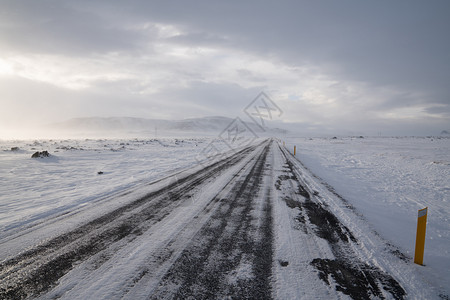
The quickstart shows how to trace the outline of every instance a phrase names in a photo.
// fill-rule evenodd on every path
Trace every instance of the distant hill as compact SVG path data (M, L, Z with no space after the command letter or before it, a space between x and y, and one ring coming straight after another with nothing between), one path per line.
M448 130L443 130L441 133L441 135L450 135L450 131Z
M180 120L147 119L143 118L123 117L113 117L103 118L99 117L79 118L70 119L70 120L49 125L52 129L70 132L98 132L100 133L116 131L123 132L150 132L152 133L156 131L161 132L175 132L210 133L223 131L228 125L232 123L234 119L220 116L211 116L213 117L192 118ZM248 122L244 122L248 127L256 133L266 132L279 134L286 133L286 130L277 128L266 128L263 130L253 123Z

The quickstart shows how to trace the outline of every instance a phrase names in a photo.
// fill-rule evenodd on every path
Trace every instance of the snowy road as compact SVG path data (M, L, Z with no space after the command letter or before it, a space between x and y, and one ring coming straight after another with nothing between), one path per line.
M395 247L384 242L344 200L318 178L313 176L303 165L274 140L265 140L261 144L249 146L230 156L206 166L183 171L148 186L149 191L131 201L132 192L122 194L123 201L114 200L114 206L103 200L94 211L80 210L53 218L2 239L0 252L9 253L0 262L0 299L42 298L87 299L233 298L276 299L384 298L402 299L412 294L420 298L435 298L436 294L415 281L411 265Z

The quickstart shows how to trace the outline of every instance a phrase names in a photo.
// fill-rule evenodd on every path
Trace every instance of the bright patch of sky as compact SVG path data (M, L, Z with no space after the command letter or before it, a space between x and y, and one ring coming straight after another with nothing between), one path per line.
M379 1L370 3L357 1L284 1L280 2L262 1L193 1L188 4L181 1L135 1L127 2L81 1L2 1L0 18L0 125L4 130L62 121L73 117L106 116L123 116L177 119L212 115L237 116L263 90L283 109L282 123L296 123L304 129L313 128L312 134L323 132L374 134L438 134L441 130L450 129L450 43L447 37L450 21L447 15L450 5L447 1Z

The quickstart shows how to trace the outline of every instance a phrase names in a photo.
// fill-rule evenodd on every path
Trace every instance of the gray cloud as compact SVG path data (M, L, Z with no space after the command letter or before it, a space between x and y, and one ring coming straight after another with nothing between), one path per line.
M450 60L450 42L446 37L450 29L450 24L447 13L450 9L450 3L446 1L407 1L393 2L389 1L365 2L307 1L257 2L247 1L243 3L199 1L193 5L185 6L181 3L166 2L150 5L141 12L162 21L180 23L195 30L210 32L229 37L229 44L262 54L274 54L288 64L297 65L306 60L318 65L331 66L326 70L342 78L368 82L375 87L384 86L400 86L405 89L422 90L435 97L446 95L444 102L450 104L449 96ZM443 101L429 99L427 101ZM197 37L203 35L197 32Z
M46 1L3 1L0 17L0 58L45 56L51 58L48 68L57 74L44 80L45 75L24 71L11 76L26 78L26 87L40 76L47 84L32 83L40 87L35 93L44 98L59 97L59 101L77 113L93 115L126 113L131 115L178 118L203 115L236 114L262 89L271 90L280 102L290 107L285 116L288 121L301 117L319 128L369 127L384 124L415 130L420 127L436 130L449 122L450 98L450 41L447 37L450 27L450 3L446 1L379 1L373 2L345 1L195 1L187 3L183 1ZM20 104L30 100L20 92L20 84L8 87L8 97ZM87 89L82 91L59 89L54 86L74 87L74 82ZM385 115L402 117L417 118L412 121L385 119ZM81 66L58 67L79 58ZM24 69L29 62L17 64ZM89 99L89 109L84 106ZM62 82L66 75L68 83ZM8 105L15 107L9 99Z
M74 55L87 55L100 52L127 51L137 48L143 37L133 30L128 30L119 22L115 23L101 15L82 10L65 2L49 1L6 1L7 10L3 12L3 22L0 22L0 38L2 42L0 47L7 51L22 51L28 53L36 53Z
M220 83L208 83L200 81L195 81L185 88L171 89L165 90L155 96L155 98L164 99L168 99L174 105L173 110L177 110L176 118L187 118L191 115L199 116L204 115L221 115L230 117L234 117L239 114L253 99L260 91L262 87L255 87L246 89L236 84Z

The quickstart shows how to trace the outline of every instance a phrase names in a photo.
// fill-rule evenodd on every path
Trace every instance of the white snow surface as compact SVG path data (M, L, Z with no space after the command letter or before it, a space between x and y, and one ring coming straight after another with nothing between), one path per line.
M71 140L0 141L0 238L11 231L48 217L79 208L93 202L118 192L150 182L182 169L198 164L197 157L200 151L210 142L211 138L173 138L114 140L99 139ZM48 150L51 156L47 158L30 158L34 152ZM18 147L19 151L10 151L14 147Z
M414 253L414 248L418 209L428 207L428 219L424 266L405 266L402 281L422 287L429 287L449 296L450 268L450 228L449 221L450 205L450 138L312 138L285 137L283 142L292 153L293 145L297 147L297 158L322 181L330 186L356 209L355 220L351 220L353 213L340 213L339 201L330 206L357 236L370 236L364 243L367 247L367 257L380 255L369 252L385 247L382 243L371 245L373 235L398 248L412 260ZM196 158L213 138L185 138L134 139L112 140L99 139L77 140L0 141L0 242L7 242L9 236L43 220L92 205L127 190L132 190L187 168L200 168ZM302 296L312 295L315 286L324 284L316 278L307 277L307 273L302 275L307 282L298 283L298 278L281 267L274 273L287 284L280 291L280 297L300 297L305 291L297 291L293 285L310 288L312 292ZM277 239L276 252L280 259L297 257L298 253L290 253L287 244L296 242L295 238L281 233ZM48 150L52 155L48 158L31 159L31 155L36 151ZM244 261L235 275L243 277L252 275ZM283 222L276 225L279 232L285 232L289 225L285 218ZM194 215L201 202L189 208L188 212ZM275 214L282 216L288 212L275 208ZM63 277L75 285L76 274L74 270L73 278ZM385 269L391 269L402 265L396 261ZM307 265L305 261L290 262L295 266ZM125 250L116 255L123 257L131 256ZM322 193L327 193L317 185L312 187ZM124 260L124 264L115 266L127 268L126 263L131 261ZM166 225L176 234L177 227ZM19 147L19 151L11 151L11 147ZM1 253L0 260L8 254ZM225 183L217 182L218 188Z
M367 220L372 229L389 243L396 246L412 260L414 256L418 209L428 208L424 262L424 266L415 265L415 270L426 283L449 294L450 276L450 139L439 137L382 137L310 138L291 138L284 138L286 146L292 154L294 145L296 146L296 157L313 173L319 177L350 203L362 217Z

